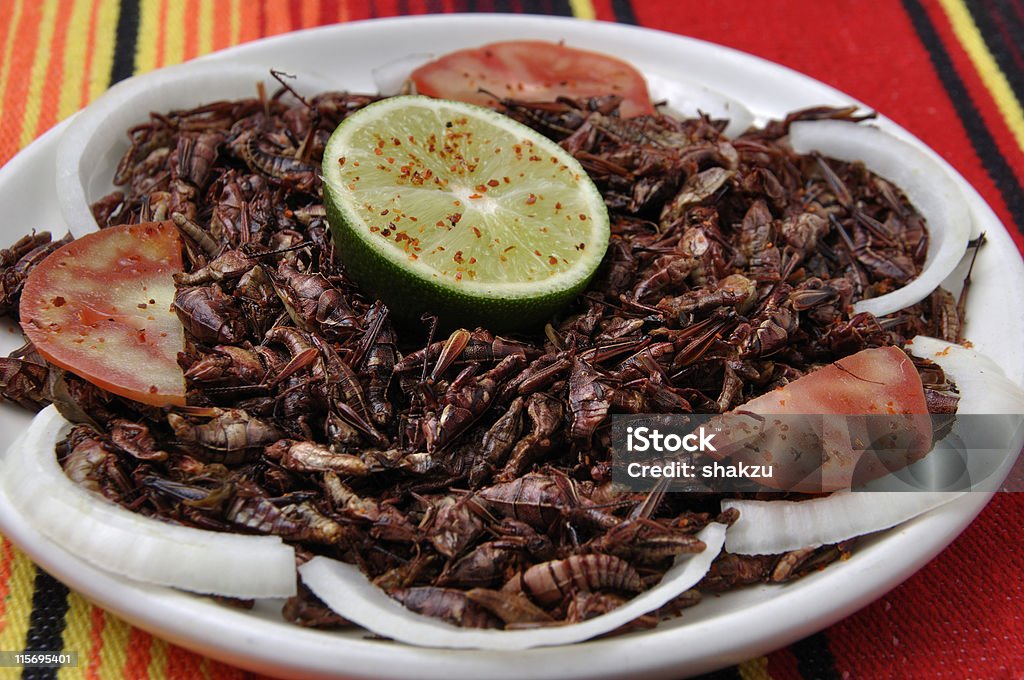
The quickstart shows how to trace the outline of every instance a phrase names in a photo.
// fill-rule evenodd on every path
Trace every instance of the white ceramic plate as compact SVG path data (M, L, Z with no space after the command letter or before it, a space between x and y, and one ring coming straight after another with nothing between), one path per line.
M990 496L972 494L910 523L861 542L853 558L786 586L759 586L711 598L655 630L570 646L506 653L426 649L367 639L359 632L328 633L302 629L281 621L276 603L260 603L254 611L235 610L193 595L124 581L94 569L31 530L0 494L0 530L44 568L93 601L136 625L174 643L248 669L296 677L449 678L572 678L677 677L708 671L781 647L847 616L907 578L951 542L984 506ZM192 63L198 72L209 59L230 59L304 73L355 91L373 91L372 69L410 54L443 52L499 39L534 38L565 41L572 46L613 52L656 78L671 80L674 72L744 102L761 121L807 105L856 103L849 96L793 71L726 48L668 34L618 25L524 16L467 15L393 19L322 28L257 41ZM1024 357L1016 345L1024 334L1024 309L1004 302L1024 297L1024 269L1013 242L994 214L958 174L949 169L966 194L976 226L986 230L991 241L979 257L970 298L968 336L978 350L1000 361L1011 380L1024 383ZM63 126L57 126L0 170L0 245L7 245L32 228L63 231L54 184L55 144ZM28 424L29 416L16 408L0 405L0 451ZM13 330L0 336L0 352L12 350L21 340ZM920 146L910 134L883 119L879 124Z

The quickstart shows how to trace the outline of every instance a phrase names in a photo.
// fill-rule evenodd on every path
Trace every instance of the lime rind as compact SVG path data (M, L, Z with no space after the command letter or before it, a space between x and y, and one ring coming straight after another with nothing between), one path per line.
M329 140L324 157L324 189L329 218L342 260L359 281L380 293L401 291L403 303L423 303L426 311L452 311L479 317L513 314L532 317L553 312L583 289L601 262L609 239L609 221L603 199L580 164L561 147L534 131L494 111L472 105L417 96L389 98L366 107L343 121Z

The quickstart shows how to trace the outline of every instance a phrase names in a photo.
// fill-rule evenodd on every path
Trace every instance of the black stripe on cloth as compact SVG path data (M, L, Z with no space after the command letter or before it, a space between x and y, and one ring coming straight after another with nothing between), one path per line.
M615 20L620 23L636 25L638 22L630 0L612 0L611 5Z
M722 669L695 677L694 680L743 680L738 668L739 667L734 666Z
M1024 102L1024 19L1014 11L1009 2L987 0L983 3L965 2L966 7L982 35L1000 70L1006 78L1018 101Z
M561 16L573 16L572 10L568 0L521 0L520 4L522 12L528 14L537 14Z
M1024 234L1024 190L985 123L954 66L952 60L920 0L903 0L903 5L922 43L928 52L934 67L967 133L974 150L999 191L1010 212L1018 230Z
M111 72L110 83L112 85L133 75L135 70L135 63L137 39L139 27L139 7L138 0L122 0L119 4L119 12L115 37L115 45Z
M68 588L41 569L37 569L32 600L32 606L26 638L25 650L35 652L61 652L63 645L62 635L65 625L65 618L68 608ZM26 680L48 680L56 677L57 668L27 667L23 670L22 678Z
M559 16L573 17L574 16L570 2L567 0L545 0L543 4L545 7L545 13L552 15Z
M790 648L796 658L798 671L803 679L810 680L839 680L839 675L835 666L835 659L829 648L826 632L820 632L793 643Z
M507 1L503 2L497 2L494 0L464 0L460 2L455 1L452 11L457 12L484 13L491 13L495 12L508 13L512 11L512 9Z

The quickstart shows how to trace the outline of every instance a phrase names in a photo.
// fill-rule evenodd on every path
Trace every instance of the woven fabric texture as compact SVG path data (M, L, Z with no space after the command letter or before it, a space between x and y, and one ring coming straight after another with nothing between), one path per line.
M980 192L1024 249L1024 0L880 0L871 3L848 0L733 0L727 3L679 0L0 0L0 163L5 163L40 134L87 104L118 80L251 40L313 26L395 15L452 12L522 12L636 24L724 44L783 64L845 91L905 126L953 164ZM1024 678L1024 568L1020 559L1019 529L1024 523L1024 494L1003 494L944 552L912 578L876 602L826 630L785 648L705 677L718 679L779 680L846 678ZM176 647L133 627L98 608L41 571L7 539L0 539L0 650L77 650L78 668L26 671L25 677L179 679L260 677ZM0 677L15 677L12 669L0 669ZM50 225L17 225L25 231Z

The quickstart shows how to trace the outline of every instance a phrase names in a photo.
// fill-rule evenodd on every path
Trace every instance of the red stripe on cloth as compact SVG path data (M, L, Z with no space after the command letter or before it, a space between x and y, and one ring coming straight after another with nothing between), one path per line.
M353 21L368 19L371 15L369 7L369 0L341 0L339 4L339 21Z
M213 50L216 51L226 48L232 44L231 40L232 36L231 21L232 12L231 3L226 0L214 3L213 25L212 29L213 43Z
M15 29L15 43L10 56L10 70L6 91L0 94L3 98L3 116L5 123L0 140L0 163L6 163L20 148L21 131L30 84L30 74L34 60L40 31L42 3L26 0L21 3L22 13L18 25ZM4 30L0 34L0 40L6 40L8 26L4 26Z
M592 0L592 4L595 12L595 17L597 20L608 21L616 21L616 16L612 7L611 0Z
M1024 185L1024 152L1018 144L1006 121L975 67L956 36L944 12L938 7L926 5L931 20L945 45L956 70L968 91L971 99L996 143L1020 184ZM968 177L1008 228L1019 249L1024 250L1024 234L1013 227L1014 221L1000 193L996 190L975 182L973 177Z
M396 0L373 0L372 5L376 16L384 17L395 16L399 14L398 8Z
M254 8L253 17L254 15L254 27L255 33L253 37L258 39L267 35L267 12L264 2L244 4L242 13L244 17L250 7Z
M1019 678L1024 670L1024 582L1020 578L1019 519L1024 513L1024 494L1000 493L959 539L912 578L879 601L834 626L829 634L839 669L856 678ZM983 554L977 550L981 545L987 546Z
M239 31L239 43L243 43L257 39L261 36L260 25L262 21L262 3L246 3L242 2L238 11Z
M261 34L267 36L288 32L294 28L292 24L292 18L288 6L283 2L279 2L267 0L263 3L263 13L265 20Z
M125 651L126 657L122 672L123 680L149 680L149 666L151 659L151 648L153 641L150 635L136 628L132 628L129 635L129 639Z
M12 574L12 566L14 558L14 547L7 538L0 537L0 632L2 632L6 626L6 609L7 601L10 590L10 582Z
M88 104L90 100L92 67L97 41L97 33L99 29L98 20L99 11L101 0L92 0L86 37L87 42L83 72L84 76L81 84L80 93L79 105L83 107Z
M64 78L64 56L67 41L69 24L72 12L68 7L65 12L58 8L53 35L51 41L50 59L45 77L47 83L52 85L43 91L39 118L36 125L34 136L39 136L57 122L57 110L60 97L60 89L69 85L63 82Z
M207 677L213 680L259 680L265 676L259 676L232 666L211 659L206 661L203 666L203 677Z
M199 0L186 0L184 35L184 49L183 60L188 60L198 56L199 50L199 36L200 32L199 23L200 19L199 6Z
M320 4L320 15L318 21L319 25L325 25L332 24L340 20L338 2L338 0L322 0Z
M162 0L159 7L158 24L155 39L155 68L159 68L165 65L166 61L167 28L168 12L167 0ZM144 40L146 36L139 36Z
M173 679L181 678L186 679L201 678L201 669L202 657L192 652L173 645L168 645L167 654L167 677Z
M802 678L798 669L797 660L794 654L789 648L785 648L768 655L768 673L772 680L814 680Z
M85 680L98 680L101 663L101 654L104 646L103 635L103 631L106 623L104 611L97 607L93 607L90 613L91 626L90 635L92 643L88 653L88 664L85 669Z
M302 0L290 0L288 5L289 17L291 24L293 30L305 27L303 23L303 19L302 14L303 10L302 5Z
M418 15L427 14L429 11L429 6L426 0L408 0L408 14L413 15Z
M2 48L3 41L6 39L6 32L14 16L17 3L13 0L8 0L10 1L0 3L0 27L4 27L0 32L0 48Z
M322 9L321 6L324 0L303 0L303 27L315 27L321 24Z

